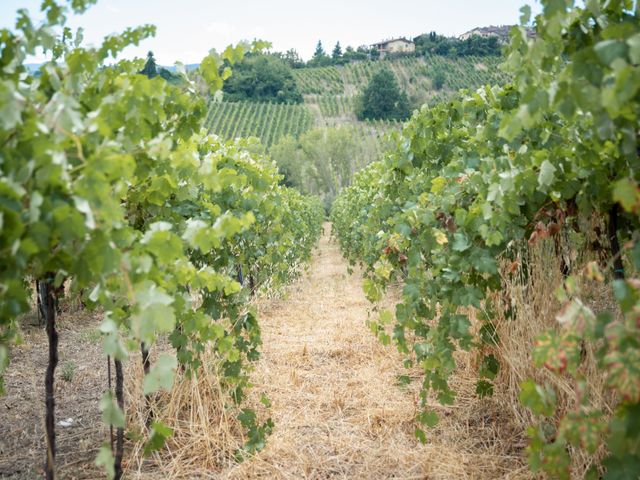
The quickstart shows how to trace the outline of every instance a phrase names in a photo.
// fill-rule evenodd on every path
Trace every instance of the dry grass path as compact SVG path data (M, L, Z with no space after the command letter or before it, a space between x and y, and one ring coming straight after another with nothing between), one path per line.
M258 304L264 343L261 357L252 375L254 403L262 391L269 395L275 427L265 449L255 457L237 465L230 457L239 440L236 421L226 415L216 376L204 375L192 380L183 379L164 400L163 419L179 425L170 444L155 460L134 455L132 443L127 443L126 463L128 479L369 479L463 479L530 478L523 457L524 436L521 428L517 427L505 396L481 400L474 395L475 374L470 356L458 355L459 372L452 381L459 396L454 407L435 406L442 419L424 446L415 439L413 419L417 403L417 384L403 389L396 384L397 375L406 374L395 348L382 346L365 325L371 306L363 296L360 271L350 275L336 245L328 240L328 223L308 272L288 288L282 299L262 299ZM58 429L60 480L104 478L92 463L97 449L108 436L100 420L98 402L106 387L105 367L98 332L99 317L71 310L61 318L61 365L78 365L72 380L56 382L58 419L73 418L73 427ZM40 478L43 449L42 377L45 365L46 337L41 327L24 327L25 344L15 347L12 360L17 367L7 371L7 395L0 400L0 477L21 480ZM130 361L127 369L129 418L131 428L144 423L134 405L142 399L140 362Z
M265 450L256 457L222 474L224 478L280 478L284 479L369 478L435 479L440 478L520 478L527 476L519 445L510 445L517 440L504 421L495 422L500 408L491 400L478 400L472 395L473 381L461 378L455 381L461 392L457 406L442 410L443 420L426 445L420 445L414 436L412 419L416 408L415 389L401 389L396 382L396 376L405 372L393 347L383 347L370 332L365 323L371 305L363 295L359 273L348 275L346 263L328 236L329 228L327 224L318 252L307 274L290 288L283 299L262 301L259 307L264 343L262 357L254 374L255 390L266 392L272 402L271 414L276 426Z

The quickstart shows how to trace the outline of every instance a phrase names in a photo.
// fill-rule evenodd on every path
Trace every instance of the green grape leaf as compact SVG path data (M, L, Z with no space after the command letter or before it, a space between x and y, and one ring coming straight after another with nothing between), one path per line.
M552 389L548 388L544 388L538 385L532 380L527 380L521 383L519 396L520 402L534 413L538 415L550 416L554 413L556 406L556 396Z
M494 392L494 387L492 383L488 381L484 380L478 380L476 383L476 394L481 398L492 396Z
M104 469L109 480L112 480L115 476L114 458L112 453L111 446L106 442L102 444L99 450L95 460L95 465Z
M627 46L624 42L617 40L606 40L598 42L593 48L598 58L604 65L610 66L616 59L625 57L627 52Z
M434 411L424 411L419 414L417 418L418 422L423 425L432 428L438 424L439 420L437 413Z
M14 84L11 81L5 80L0 82L0 126L7 131L12 129L21 122L21 113L26 100L16 91Z
M154 421L151 426L151 433L149 438L144 448L144 456L149 455L151 452L159 450L163 447L165 443L167 438L171 437L173 433L172 429L161 422L157 421Z
M175 356L163 353L159 355L157 360L143 380L143 391L145 395L161 390L170 391L173 384L175 373L177 366L177 360Z
M100 409L102 412L102 419L107 425L111 425L118 428L125 428L125 413L119 408L110 392L105 393L100 401Z
M621 205L626 211L631 212L637 210L640 206L640 191L637 184L633 181L629 179L621 179L614 184L613 191L613 200L621 204Z

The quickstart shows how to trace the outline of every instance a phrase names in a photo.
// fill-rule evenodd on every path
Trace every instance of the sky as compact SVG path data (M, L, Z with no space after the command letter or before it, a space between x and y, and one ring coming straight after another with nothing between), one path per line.
M69 24L72 28L83 26L85 43L98 45L106 35L118 32L128 27L149 23L156 25L158 34L138 47L132 47L125 51L124 57L144 57L147 51L152 50L158 63L171 66L177 61L185 63L198 63L212 47L221 52L227 45L257 38L272 42L274 51L284 51L293 47L306 60L310 58L319 39L329 54L338 40L344 49L347 45L358 46L401 36L410 38L426 32L434 31L447 35L459 35L475 27L519 23L519 8L526 3L530 4L535 12L541 10L536 0L317 0L173 0L101 0L81 17L70 17ZM0 28L14 28L17 9L26 8L38 19L40 0L0 0ZM31 59L41 62L44 57Z

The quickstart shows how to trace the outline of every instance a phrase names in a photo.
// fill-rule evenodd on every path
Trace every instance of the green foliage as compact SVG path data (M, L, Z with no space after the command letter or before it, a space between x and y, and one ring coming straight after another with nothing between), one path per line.
M288 63L291 68L301 68L305 66L304 62L297 51L294 49L290 49L283 53L279 52L274 52L273 55L283 60Z
M244 409L238 415L238 419L242 425L248 432L249 439L242 450L236 452L236 457L243 459L247 454L251 455L263 449L265 445L265 438L272 433L274 425L271 419L267 419L262 425L258 424L256 415L252 410Z
M61 367L61 377L64 381L69 382L73 381L77 367L74 362L69 361L64 363Z
M354 127L346 126L336 128L314 129L305 133L297 140L289 136L285 137L271 148L270 153L285 178L286 183L299 189L305 193L321 197L327 210L340 190L351 183L354 173L366 165L380 152L376 149L371 150L371 141L365 137Z
M339 62L342 58L343 54L342 49L340 45L340 42L338 41L335 46L332 52L332 57L331 57L334 62Z
M537 37L530 39L525 28L514 29L508 61L514 76L514 86L483 88L474 93L463 92L447 104L419 110L405 127L394 153L366 168L336 200L332 212L334 231L348 260L362 263L366 271L365 292L371 300L379 299L386 286L400 279L403 283L402 298L396 307L393 339L408 361L423 368L422 405L425 409L430 394L446 405L456 398L447 380L455 369L454 351L478 347L489 353L495 341L487 342L482 332L495 331L491 292L500 292L503 282L496 259L508 259L514 245L524 249L574 223L587 226L594 215L615 223L619 202L625 227L616 232L623 251L613 251L604 274L591 264L583 276L613 290L617 308L595 314L580 300L580 278L568 278L559 296L566 304L557 317L563 328L541 334L532 354L537 365L575 385L575 397L559 403L552 385L541 386L530 380L522 383L521 400L540 420L530 428L529 460L532 468L557 478L570 478L574 452L591 455L595 475L604 478L636 478L640 470L640 427L637 422L640 400L640 325L636 319L640 306L640 281L634 276L640 267L639 224L637 133L640 129L640 85L635 47L640 25L632 2L593 1L576 8L571 1L543 1L543 13L536 19ZM615 396L612 413L590 398L581 366L584 346L595 353L595 362ZM493 361L481 362L478 395L490 393L496 366ZM468 308L483 308L480 336L469 331ZM624 268L614 266L621 255Z
M259 54L249 56L235 66L233 75L225 83L223 89L225 100L233 102L238 101L247 101L285 103L301 103L303 100L292 74L291 68L288 63L274 55Z
M451 58L470 56L482 57L491 56L501 56L502 52L502 47L497 37L485 37L478 35L474 35L464 40L453 37L448 37L431 32L419 36L413 39L416 45L416 54L440 55Z
M249 305L250 285L238 281L240 272L252 279L252 288L276 288L295 277L319 236L324 213L319 201L282 186L275 165L256 151L252 142L224 142L202 131L206 107L204 99L194 94L195 88L182 89L160 79L138 74L143 62L120 60L106 67L107 58L155 33L147 26L108 37L97 47L82 47L79 34L56 38L52 32L64 26L66 9L49 0L43 3L47 20L38 27L21 11L17 31L0 30L0 96L9 102L0 124L0 251L6 260L0 272L0 375L6 367L19 316L30 309L31 293L28 279L54 276L59 283L68 278L71 290L104 316L100 329L105 354L124 361L142 340L151 348L160 336L167 336L176 352L160 356L143 383L144 393L171 388L178 364L190 375L197 373L204 351L213 351L221 365L221 382L231 390L233 402L241 403L248 383L247 365L259 357L260 330L253 308ZM213 51L201 62L198 74L213 94L231 73L228 66L238 61L250 46L228 47L221 55ZM42 66L40 77L25 76L24 60L41 48L53 54L53 59ZM126 419L109 394L100 402L105 422L123 428ZM103 447L95 461L113 475L111 452ZM157 425L152 432L151 445L171 433ZM90 2L73 1L73 9L84 9ZM258 441L250 430L252 446Z
M399 87L392 72L386 68L373 75L369 83L362 93L357 102L356 109L356 115L359 120L372 119L387 119L404 120L410 115L410 108L407 96Z
M433 79L433 87L437 90L442 90L445 84L446 80L446 76L444 72L442 71L438 71L434 74Z
M153 78L158 75L158 68L156 64L154 56L152 51L149 51L147 55L147 59L143 68L139 73L146 76L149 78Z
M316 48L312 57L307 63L307 66L316 67L320 67L327 66L332 64L332 59L326 53L322 45L322 42L319 40L316 46Z
M154 451L160 450L164 445L167 438L171 437L173 430L169 427L165 425L161 422L152 422L151 431L148 442L145 446L144 450L144 454L147 455Z
M125 424L125 413L119 408L110 392L106 392L103 396L100 402L100 409L102 412L102 419L105 424L120 428L124 428Z
M95 462L96 466L103 468L105 471L107 479L110 480L115 477L114 460L113 453L111 447L109 443L104 443L99 450Z
M161 390L170 391L172 386L177 366L177 361L174 356L166 354L161 354L146 376L145 374L143 385L143 391L145 395ZM173 324L169 330L170 332L173 328Z
M365 46L361 46L356 49L348 45L342 55L342 62L340 63L357 62L367 60L369 59L369 48Z

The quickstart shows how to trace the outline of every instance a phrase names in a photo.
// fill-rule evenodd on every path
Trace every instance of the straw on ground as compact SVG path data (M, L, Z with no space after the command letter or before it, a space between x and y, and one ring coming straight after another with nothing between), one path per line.
M256 457L222 472L223 478L281 478L285 479L364 478L374 479L383 478L525 478L529 476L523 456L521 430L511 423L504 410L493 400L478 400L473 393L475 374L462 372L455 380L460 394L456 407L439 408L442 418L440 426L431 432L427 445L421 445L414 436L413 418L418 402L412 388L401 388L396 381L398 375L406 374L393 347L383 347L370 332L365 323L371 307L363 295L360 274L347 275L347 265L338 250L325 233L320 243L319 251L307 275L290 288L284 299L262 301L259 306L264 342L262 357L254 374L255 390L266 392L272 402L272 416L276 426L265 450Z

